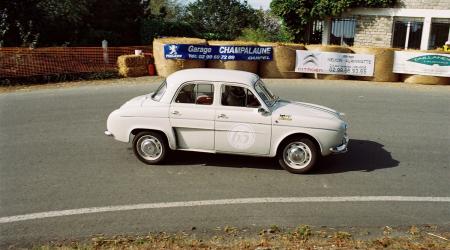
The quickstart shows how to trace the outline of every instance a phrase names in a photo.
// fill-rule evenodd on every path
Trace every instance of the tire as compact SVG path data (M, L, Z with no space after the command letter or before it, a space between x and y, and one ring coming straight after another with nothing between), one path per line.
M169 148L168 147L165 137L160 134L156 132L148 131L144 131L139 133L134 137L133 142L133 149L134 153L139 160L147 164L152 165L159 164L163 162L167 154Z
M293 137L282 144L280 149L278 153L278 161L282 168L292 173L297 174L303 174L311 170L314 166L319 156L318 151L316 146L310 139L303 137Z

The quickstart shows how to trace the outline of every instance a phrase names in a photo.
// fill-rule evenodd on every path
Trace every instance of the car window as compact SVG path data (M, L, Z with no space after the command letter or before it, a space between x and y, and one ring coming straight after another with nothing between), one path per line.
M243 87L234 86L230 85L223 85L222 88L222 94L221 92L222 99L221 101L222 105L226 106L247 107L252 108L256 108L260 107L260 104L258 100L250 90Z
M166 81L164 81L158 88L154 93L152 96L152 98L154 101L158 101L159 102L164 94L166 90L167 86Z
M200 104L198 105L211 105L213 102L214 90L214 86L211 84L196 83L192 83L184 86L179 92L175 101L177 103Z
M278 100L276 96L268 89L267 88L261 80L260 80L255 83L255 90L267 105L268 106L273 106L274 103Z

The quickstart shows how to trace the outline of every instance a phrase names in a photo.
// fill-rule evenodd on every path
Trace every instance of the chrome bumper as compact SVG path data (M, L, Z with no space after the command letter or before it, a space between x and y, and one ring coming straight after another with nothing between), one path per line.
M348 151L347 147L348 145L349 139L347 135L344 135L343 143L341 145L334 147L330 148L330 151L334 154L346 153Z
M105 132L104 130L104 134L107 136L113 136L113 135L110 131L106 130Z

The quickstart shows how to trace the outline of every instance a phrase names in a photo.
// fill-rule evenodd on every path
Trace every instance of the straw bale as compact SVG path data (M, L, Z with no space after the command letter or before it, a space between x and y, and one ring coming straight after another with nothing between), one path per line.
M397 73L393 73L394 53L396 49L388 48L372 48L352 47L351 49L354 53L361 54L369 54L375 56L374 75L372 76L355 76L355 79L360 80L368 81L387 82L396 82L399 80L399 76Z
M302 74L295 72L296 50L305 50L305 46L301 44L287 43L274 43L262 42L257 45L264 46L273 46L273 61L259 61L259 75L264 78L301 78Z
M328 52L347 53L354 53L347 47L335 46L331 45L327 46L317 45L307 45L305 46L308 51ZM347 75L341 75L335 74L337 75L327 74L307 74L310 75L314 75L314 78L318 79L333 80L345 80L349 78L349 76Z
M119 75L123 77L136 77L145 76L149 75L148 70L145 66L132 67L128 67L122 66L124 67L119 67Z
M246 71L251 72L256 74L258 71L258 62L256 61L240 61L236 60L232 61L212 60L211 60L207 62L207 67L210 68L229 69ZM214 45L218 46L223 45L246 46L253 46L257 45L257 44L253 42L241 41L208 41L209 46L210 45Z
M206 40L202 39L192 38L188 38L172 37L170 38L166 38L154 39L153 44L153 55L155 63L157 74L160 76L166 77L171 74L177 71L182 69L197 68L205 68L205 61L199 60L183 60L169 59L165 59L164 54L164 44L187 44L202 45L206 45Z
M450 77L440 77L436 76L420 75L413 75L403 74L401 78L406 83L420 84L433 85L450 85Z
M121 67L136 67L141 66L145 67L147 63L145 57L142 55L122 55L118 57L117 62L118 66Z

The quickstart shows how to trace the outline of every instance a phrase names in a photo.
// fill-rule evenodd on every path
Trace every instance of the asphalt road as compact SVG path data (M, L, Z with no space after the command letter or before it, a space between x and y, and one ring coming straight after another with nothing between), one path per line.
M350 126L350 151L344 155L332 156L323 160L316 171L307 175L294 175L280 169L272 159L182 152L172 154L168 164L159 166L146 166L135 158L130 146L103 135L107 114L132 97L155 90L160 80L153 78L141 78L133 83L56 89L44 89L33 91L0 94L0 218L47 211L148 203L267 197L403 196L436 197L450 197L450 88L445 86L432 87L384 84L303 80L270 80L268 86L282 98L315 103L331 107L345 113ZM228 225L239 227L263 227L269 225L292 227L301 224L332 226L376 227L421 224L435 224L441 227L450 228L450 202L385 202L280 203L241 204L149 209L76 215L4 223L0 223L1 247L33 243L54 239L78 238L100 233L110 234L189 230L194 226L199 230L210 230Z

